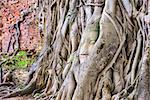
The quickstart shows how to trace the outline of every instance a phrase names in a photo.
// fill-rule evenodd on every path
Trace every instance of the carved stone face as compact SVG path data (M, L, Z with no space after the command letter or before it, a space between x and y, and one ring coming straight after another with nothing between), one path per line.
M81 43L81 45L79 55L80 63L84 62L92 50L95 43L98 37L99 29L98 25L96 24L98 24L96 21L96 23L89 25L85 30L82 36Z

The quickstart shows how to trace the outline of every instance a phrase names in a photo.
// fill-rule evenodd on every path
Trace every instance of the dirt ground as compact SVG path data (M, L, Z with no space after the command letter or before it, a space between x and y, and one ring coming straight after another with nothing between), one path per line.
M16 97L4 99L1 100L35 100L30 96L23 96L21 97Z

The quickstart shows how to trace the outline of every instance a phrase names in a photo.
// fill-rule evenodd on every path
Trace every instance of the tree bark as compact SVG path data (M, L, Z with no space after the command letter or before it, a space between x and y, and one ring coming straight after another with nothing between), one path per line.
M149 45L150 41L149 38L150 34L149 25L150 20L149 13L149 1L147 0L142 1L138 0L136 2L133 0L87 0L38 0L37 6L40 10L39 15L43 12L43 16L38 16L46 21L40 23L43 27L43 31L45 38L43 49L40 54L37 61L33 65L31 68L29 77L26 88L20 91L27 91L27 87L34 87L30 93L34 91L35 89L40 90L44 90L40 96L36 97L36 99L64 100L112 100L129 99L150 100L149 85L149 72L150 60ZM7 97L19 95L18 90L5 97ZM21 92L21 95L27 94L27 92Z

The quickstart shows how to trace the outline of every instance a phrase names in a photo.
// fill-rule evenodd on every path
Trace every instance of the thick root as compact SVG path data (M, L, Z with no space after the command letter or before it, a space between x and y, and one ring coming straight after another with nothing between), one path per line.
M65 81L57 96L56 99L57 100L72 100L72 98L76 85L75 79L73 74L74 73L70 72ZM68 85L67 86L67 84L68 84Z
M30 94L35 90L36 86L36 81L32 81L34 82L30 82L29 85L28 85L23 89L16 91L13 92L7 95L2 97L1 99L13 97L26 95Z

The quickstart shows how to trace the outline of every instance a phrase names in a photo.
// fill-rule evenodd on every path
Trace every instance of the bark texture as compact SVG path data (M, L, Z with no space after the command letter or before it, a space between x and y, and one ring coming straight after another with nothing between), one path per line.
M36 99L49 100L125 100L123 99L130 100L138 99L141 100L150 100L150 90L149 86L150 82L149 76L150 56L150 32L149 27L150 17L150 1L146 0L77 0L38 0L35 6L39 15L40 23L42 27L45 39L43 49L40 54L36 62L32 66L29 73L29 78L27 82L27 86L23 89L18 91L13 92L3 98L19 95L23 95L29 93L35 93L39 91L42 91L41 95L36 97Z

